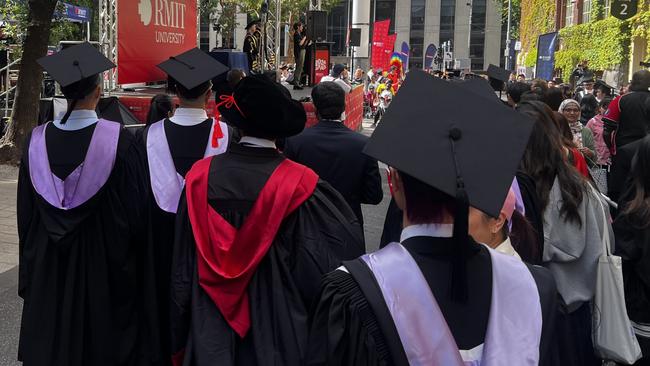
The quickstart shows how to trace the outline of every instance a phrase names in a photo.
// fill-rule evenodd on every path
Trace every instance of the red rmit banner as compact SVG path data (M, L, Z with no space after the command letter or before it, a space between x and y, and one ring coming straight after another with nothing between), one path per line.
M197 46L197 0L117 0L118 24L117 38L118 42L118 83L123 84L149 82L167 79L166 75L155 66L171 56L177 55Z
M394 51L394 46L397 36L396 34L392 34L387 36L387 41L384 50L382 62L383 67L382 65L383 70L388 71L388 70L390 66L390 62L391 56Z
M371 65L373 69L383 68L384 50L388 41L388 33L390 25L390 20L376 21L373 26L373 34L371 60Z

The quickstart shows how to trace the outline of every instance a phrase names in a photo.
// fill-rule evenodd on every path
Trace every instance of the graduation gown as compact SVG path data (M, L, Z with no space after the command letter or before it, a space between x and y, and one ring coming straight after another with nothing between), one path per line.
M101 365L150 365L158 352L149 341L149 331L141 315L149 305L145 294L152 290L152 284L145 281L141 275L146 269L141 265L146 217L146 201L148 185L144 178L142 151L132 135L115 122L101 121L77 131L63 131L50 124L39 126L28 135L19 174L17 206L19 241L19 295L24 299L18 355L25 366L42 365L72 366Z
M143 258L149 262L148 268L152 269L151 273L146 274L156 285L156 292L151 301L156 305L147 312L152 329L158 329L151 335L161 346L160 360L164 364L171 364L169 318L170 276L176 214L179 200L184 186L186 173L195 162L205 157L220 154L227 150L231 135L231 129L224 123L208 119L199 124L191 126L178 125L166 119L147 126L138 137L146 155L147 181L151 187L148 207L150 219L147 231L147 237L150 243L145 247L151 251Z
M395 323L381 293L375 276L361 259L345 262L346 271L338 270L331 272L324 278L318 303L312 316L307 361L307 365L409 365L408 359ZM487 339L492 297L492 260L487 248L472 242L471 254L468 259L468 301L462 305L449 300L450 255L453 251L454 242L452 238L413 237L401 243L413 258L440 307L455 342L460 349L471 350L481 346ZM541 267L526 265L535 281L539 295L542 320L541 339L539 347L540 365L551 365L550 360L546 359L549 351L554 322L556 299L555 284L549 272Z
M199 252L188 209L187 189L179 204L172 270L172 344L175 365L302 365L307 341L307 321L312 301L317 294L321 276L339 266L342 260L354 258L364 251L360 225L340 194L328 184L319 180L308 197L283 220L244 288L244 296L249 304L238 310L248 312L249 328L243 331L241 326L234 326L231 312L223 312L211 296L216 295L217 299L228 297L231 292L215 290L205 286L205 278L200 277L201 263L197 255L213 249L203 247ZM269 229L266 221L275 221L268 217L259 222L247 222L249 215L256 207L257 200L285 158L274 149L250 147L234 144L227 153L211 158L207 163L207 198L211 212L210 227L217 221L225 220L229 226L226 230L241 230L252 225L261 233ZM217 229L210 236L210 246L215 245L213 236L224 231ZM254 249L240 258L245 261L258 251Z

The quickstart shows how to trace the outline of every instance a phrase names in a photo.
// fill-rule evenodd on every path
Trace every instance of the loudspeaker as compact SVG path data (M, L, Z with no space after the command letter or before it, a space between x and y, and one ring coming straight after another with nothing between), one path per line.
M312 10L307 12L307 37L311 40L318 42L323 42L327 40L327 11Z
M360 47L361 39L361 29L359 28L351 28L350 31L350 36L349 40L350 44L348 44L352 47Z

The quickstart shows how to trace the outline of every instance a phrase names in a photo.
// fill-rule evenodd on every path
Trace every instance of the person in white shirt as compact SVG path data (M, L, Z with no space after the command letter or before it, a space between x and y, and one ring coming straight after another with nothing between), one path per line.
M325 76L321 78L320 82L330 81L334 82L342 88L346 93L346 94L350 92L352 88L343 78L343 76L347 71L345 66L341 64L335 64L332 68L330 75Z

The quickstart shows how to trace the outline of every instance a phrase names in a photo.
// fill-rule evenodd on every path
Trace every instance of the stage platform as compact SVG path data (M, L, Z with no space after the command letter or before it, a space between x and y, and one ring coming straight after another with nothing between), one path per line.
M141 123L145 123L151 99L155 94L162 94L166 92L164 87L148 87L125 91L113 92L105 96L116 96L120 101ZM356 131L360 130L362 126L363 114L363 87L355 87L346 97L346 116L345 125L349 128ZM318 122L313 103L309 102L302 102L307 114L307 127L311 127ZM293 87L288 87L293 99L298 100L302 99L306 97L310 97L312 88L306 87L302 90L293 90ZM207 110L209 117L217 117L219 114L213 97L208 104Z

